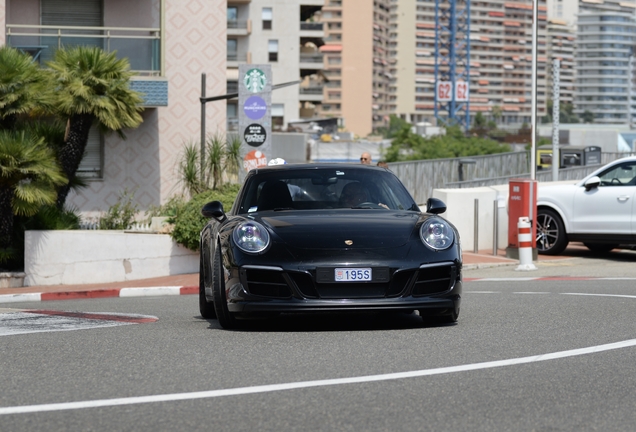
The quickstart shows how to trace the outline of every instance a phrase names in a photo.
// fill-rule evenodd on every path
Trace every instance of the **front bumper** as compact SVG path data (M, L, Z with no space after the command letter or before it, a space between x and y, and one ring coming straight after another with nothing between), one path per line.
M389 267L389 278L380 282L342 283L317 282L316 269L286 269L274 266L246 266L234 268L229 272L230 276L226 281L226 296L228 300L228 310L233 313L282 312L373 311L428 310L431 315L448 313L459 310L462 290L461 262L453 261L429 264L409 269Z

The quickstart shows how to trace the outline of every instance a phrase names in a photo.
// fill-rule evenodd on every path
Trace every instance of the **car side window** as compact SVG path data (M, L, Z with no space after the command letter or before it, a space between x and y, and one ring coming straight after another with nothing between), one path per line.
M636 185L636 162L627 162L614 167L603 173L599 177L601 181L600 186L607 187L633 186Z

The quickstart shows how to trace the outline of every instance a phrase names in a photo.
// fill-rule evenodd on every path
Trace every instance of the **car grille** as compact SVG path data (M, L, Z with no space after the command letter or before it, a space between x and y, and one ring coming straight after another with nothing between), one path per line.
M419 272L412 291L413 296L422 296L440 294L451 289L457 276L456 266L451 264L444 265L436 265L420 268Z
M245 288L250 294L270 298L291 298L294 291L300 294L304 298L344 299L397 297L406 294L411 286L413 296L422 296L438 294L448 291L452 287L457 276L456 266L452 264L445 264L426 267L415 270L400 271L393 273L390 281L386 283L315 283L314 276L308 272L284 272L277 270L243 268L242 273Z
M277 298L287 298L291 297L291 290L286 280L283 273L284 272L258 269L245 269L245 274L246 286L249 293L259 296Z

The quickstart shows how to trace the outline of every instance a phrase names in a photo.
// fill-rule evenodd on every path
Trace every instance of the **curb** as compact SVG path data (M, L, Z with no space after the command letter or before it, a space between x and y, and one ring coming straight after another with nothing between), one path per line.
M178 295L189 295L198 294L199 286L164 286L162 287L150 287L103 289L97 290L50 292L36 293L10 294L0 295L0 303L10 303L40 301L67 300L80 299L122 297L136 297L155 296Z

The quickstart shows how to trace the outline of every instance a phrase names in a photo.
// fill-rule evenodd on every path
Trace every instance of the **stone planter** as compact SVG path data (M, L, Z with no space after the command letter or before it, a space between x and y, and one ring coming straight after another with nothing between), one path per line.
M0 288L13 288L20 287L24 286L25 273L21 272L0 272Z
M57 230L53 231L25 231L25 269L24 286L44 285L102 283L116 282L198 272L198 253L189 250L175 243L169 235L163 234L100 230Z

